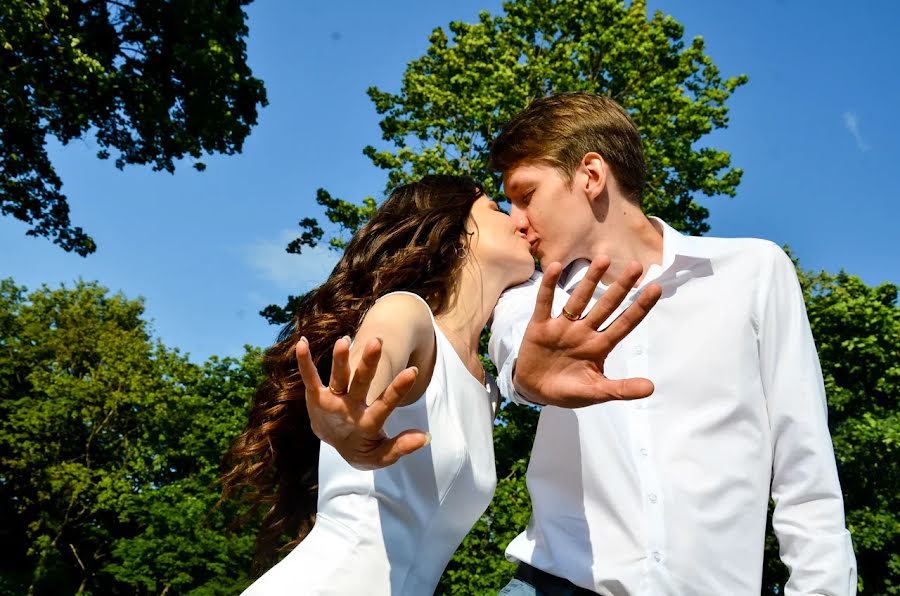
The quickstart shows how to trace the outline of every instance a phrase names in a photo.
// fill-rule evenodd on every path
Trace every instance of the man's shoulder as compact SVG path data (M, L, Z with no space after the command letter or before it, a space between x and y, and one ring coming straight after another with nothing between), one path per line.
M757 238L725 238L705 237L685 237L687 242L682 246L691 256L709 260L713 270L720 274L718 279L727 280L731 283L756 283L760 292L767 285L757 283L774 277L788 277L796 275L793 261L783 248L773 241Z
M730 238L710 236L682 236L683 247L694 256L712 258L728 258L735 257L762 262L771 262L773 256L784 252L777 244L767 239L755 238Z

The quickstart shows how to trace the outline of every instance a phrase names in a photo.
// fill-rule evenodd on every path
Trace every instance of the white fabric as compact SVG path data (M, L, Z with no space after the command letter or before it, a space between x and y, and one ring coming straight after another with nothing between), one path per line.
M490 380L487 387L470 374L432 317L436 340L436 357L432 379L423 396L413 404L394 410L384 429L390 436L411 428L432 432L432 443L387 468L372 472L353 469L329 444L320 445L318 510L316 524L307 538L244 593L249 596L276 594L332 595L432 595L448 561L465 536L490 503L496 483L492 435L494 405L500 394Z
M760 593L765 524L770 491L776 503L774 522L783 560L792 571L784 594L853 595L856 590L856 564L849 533L845 527L842 497L829 433L822 375L793 264L778 246L763 240L687 237L656 219L663 230L663 264L652 267L620 311L651 281L662 285L663 297L645 320L610 353L605 369L608 378L647 377L655 383L655 393L645 400L602 404L575 410L543 407L526 480L534 504L530 525L507 548L507 558L525 562L601 594L756 596ZM499 369L500 393L521 402L510 381L514 360L533 308L540 275L504 293L495 311L490 352ZM556 317L588 266L581 260L572 265L553 302Z

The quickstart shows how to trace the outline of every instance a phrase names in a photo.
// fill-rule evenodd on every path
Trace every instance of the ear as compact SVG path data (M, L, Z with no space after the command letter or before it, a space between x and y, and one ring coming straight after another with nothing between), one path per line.
M608 181L609 170L604 160L601 155L595 152L588 152L582 159L579 169L583 175L579 181L582 188L589 199L592 201L605 192Z

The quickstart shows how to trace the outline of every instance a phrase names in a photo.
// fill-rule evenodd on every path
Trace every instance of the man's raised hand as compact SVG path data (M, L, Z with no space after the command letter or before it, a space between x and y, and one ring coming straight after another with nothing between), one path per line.
M589 311L581 316L610 262L606 256L593 259L585 277L572 293L559 317L552 317L551 311L555 290L562 268L559 263L551 263L545 271L537 296L533 315L526 329L516 362L513 379L517 391L527 399L537 404L576 408L609 401L643 398L652 394L654 387L650 380L642 378L611 380L604 375L604 361L614 347L643 320L662 295L658 284L648 284L634 302L603 331L596 330L622 303L643 272L640 263L631 263Z

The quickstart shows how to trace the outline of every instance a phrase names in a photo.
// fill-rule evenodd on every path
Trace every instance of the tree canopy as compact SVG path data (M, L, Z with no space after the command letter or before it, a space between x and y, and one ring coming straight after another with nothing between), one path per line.
M822 365L829 407L829 423L844 494L848 526L852 535L859 567L860 587L863 594L900 594L900 436L900 312L897 286L889 283L869 287L859 278L842 271L838 274L801 272L808 312Z
M267 104L263 83L252 75L246 56L247 19L242 7L250 1L194 0L147 2L136 0L50 0L42 2L10 0L0 3L0 212L31 224L27 234L47 237L64 249L85 256L97 248L88 233L70 222L68 202L46 149L47 137L55 137L62 145L90 134L96 139L100 159L115 157L115 165L121 169L127 164L151 164L154 170L174 171L176 161L189 155L198 171L205 167L199 159L204 153L238 153L257 118L257 107Z
M234 593L247 582L253 538L252 528L233 534L225 528L237 516L233 503L216 509L219 463L226 446L242 427L249 398L259 379L258 352L250 351L242 361L213 359L201 367L151 339L141 302L112 294L95 283L78 282L73 288L40 289L28 294L9 280L1 280L0 293L0 501L3 559L0 563L0 593L68 593L175 592Z
M504 3L504 12L496 16L483 11L476 23L454 22L431 33L425 54L409 63L396 94L372 87L367 91L381 120L383 147L367 146L362 150L375 166L387 171L386 193L396 186L429 173L466 174L484 182L487 193L500 197L500 177L488 166L489 145L505 123L535 98L562 91L589 91L608 95L627 108L642 133L648 168L644 208L681 230L699 234L707 230L708 210L696 200L698 196L734 195L743 172L731 165L730 154L701 142L706 134L728 124L727 98L748 79L744 75L723 77L707 53L701 36L685 41L683 25L660 11L648 17L644 0L625 3L620 0L525 0ZM340 199L320 188L316 198L333 227L328 242L339 251L347 237L367 221L378 204L374 197L366 197L358 204ZM326 231L315 218L306 217L299 223L304 232L287 247L294 254L323 240ZM287 322L297 297L290 298L286 307L272 305L261 313L273 323Z

